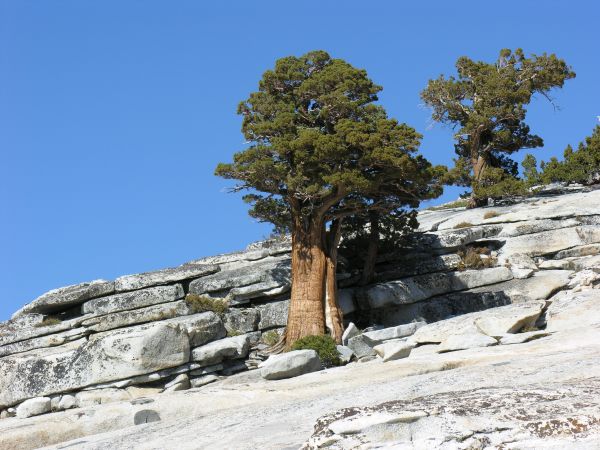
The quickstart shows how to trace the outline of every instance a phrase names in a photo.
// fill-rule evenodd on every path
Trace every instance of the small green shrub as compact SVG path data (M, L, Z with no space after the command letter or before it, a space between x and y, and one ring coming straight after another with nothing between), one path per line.
M489 219L497 217L501 215L501 214L496 211L487 211L483 216L484 219Z
M476 270L488 268L495 266L497 259L490 256L490 249L486 247L470 247L465 250L459 251L458 254L461 259L461 261L458 266L458 270L463 271L469 269L476 269Z
M468 222L461 222L457 224L452 228L457 229L459 229L471 227L473 226L473 224Z
M341 365L340 355L337 349L335 341L329 335L315 335L302 338L295 342L292 347L292 350L298 350L311 349L317 352L324 366L328 367Z
M488 167L485 171L480 181L474 186L473 193L477 199L504 199L513 197L526 196L529 194L528 187L524 181L506 173L502 168Z
M218 314L224 314L228 309L228 304L226 300L218 298L214 298L207 296L203 295L191 294L187 294L185 300L195 313L210 311L214 312Z
M280 337L279 333L275 330L271 330L262 334L261 338L263 343L269 346L273 346L279 342L280 338Z
M35 327L43 327L55 325L61 323L61 320L55 317L51 317L49 316L50 317L45 317L40 323L35 325Z

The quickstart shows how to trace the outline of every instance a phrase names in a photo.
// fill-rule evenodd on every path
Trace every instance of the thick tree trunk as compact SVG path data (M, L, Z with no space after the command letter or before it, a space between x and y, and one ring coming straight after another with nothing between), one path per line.
M479 156L478 157L473 159L472 162L473 166L473 170L474 182L477 183L480 181L486 166L486 162L484 158L485 157Z
M299 213L292 224L292 282L291 295L285 339L285 349L289 351L296 340L309 335L320 335L325 333L325 317L324 308L326 264L325 245L323 241L322 220L316 219L304 220Z
M471 148L471 162L473 170L473 177L471 185L472 191L468 206L470 208L474 208L482 205L486 200L477 197L475 191L482 177L487 165L487 162L484 156L480 153L481 149L481 134L483 131L483 126L481 125L472 137Z
M486 204L487 200L486 198L478 198L475 191L477 187L480 182L486 167L487 167L487 163L484 157L478 156L472 159L473 173L472 189L472 193L468 204L468 208L474 208L482 206Z
M379 244L379 213L372 211L369 212L370 224L370 231L367 252L366 254L361 277L360 285L364 286L372 282L374 277L374 273Z
M343 314L339 304L339 300L336 275L337 271L338 248L341 235L341 220L334 220L331 225L327 237L326 274L326 312L327 326L333 339L338 343L342 343L342 337L344 329L343 322Z

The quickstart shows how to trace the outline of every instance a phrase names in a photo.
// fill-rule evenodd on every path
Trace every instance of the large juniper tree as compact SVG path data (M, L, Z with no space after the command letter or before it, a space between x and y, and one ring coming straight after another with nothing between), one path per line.
M420 143L420 135L412 128L387 117L382 107L374 104L381 87L371 81L364 70L357 69L341 59L333 59L324 51L315 51L300 57L288 57L277 60L274 69L264 73L257 90L239 105L238 112L244 116L242 130L250 145L247 149L235 154L233 163L219 164L216 170L217 175L239 181L234 190L251 190L246 199L252 206L250 214L263 220L269 220L281 229L290 228L292 237L292 288L286 335L286 348L290 348L297 339L308 335L317 335L325 333L326 285L327 273L335 263L331 249L338 247L340 219L361 210L367 204L373 204L382 193L407 191L413 198L415 186L430 182L435 173L428 161L414 155ZM337 330L341 328L341 312L334 295L328 314L337 318Z
M521 149L543 146L542 138L530 132L530 127L525 123L526 107L536 93L550 99L551 89L561 88L566 80L576 76L567 64L553 54L532 55L527 58L521 49L514 51L503 49L495 63L474 61L467 57L461 57L456 61L457 76L441 77L429 81L426 89L422 91L421 98L432 110L432 117L436 121L448 124L458 130L455 134L456 167L451 172L457 184L469 184L473 190L470 206L475 206L483 200L476 197L478 184L483 182L488 168L502 169L508 176L516 176L518 165L508 156Z

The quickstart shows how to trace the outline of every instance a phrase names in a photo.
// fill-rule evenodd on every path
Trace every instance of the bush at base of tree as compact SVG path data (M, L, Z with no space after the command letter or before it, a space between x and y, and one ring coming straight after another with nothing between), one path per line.
M526 182L506 173L503 169L490 167L486 171L479 182L474 187L475 198L486 199L490 198L495 199L500 199L508 197L524 196L529 193Z
M302 350L311 349L317 352L322 363L326 367L337 366L341 365L340 355L337 349L336 344L332 337L328 335L313 335L304 337L296 341L292 346L292 350Z

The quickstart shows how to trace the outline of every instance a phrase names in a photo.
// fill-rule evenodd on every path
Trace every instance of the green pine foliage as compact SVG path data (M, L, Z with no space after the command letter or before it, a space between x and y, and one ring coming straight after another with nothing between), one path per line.
M527 154L522 162L524 181L529 186L559 182L589 184L600 182L600 126L596 126L591 135L578 145L577 151L569 144L564 151L564 156L563 160L553 157L548 161L540 163L541 171L538 171L538 167L536 159L533 155Z
M239 105L237 112L243 116L242 131L250 146L234 155L233 162L218 164L216 175L239 181L233 190L251 190L244 198L251 206L250 215L260 220L273 223L276 231L281 232L289 229L294 217L316 218L327 221L373 208L389 211L404 205L417 207L420 199L440 195L441 185L432 186L444 169L434 167L424 158L416 153L422 136L413 128L388 117L385 110L375 103L382 88L374 83L364 70L355 68L343 60L332 58L324 51L314 51L300 57L287 57L277 60L274 69L265 72L259 84L259 89Z
M489 167L484 173L479 181L473 184L473 192L476 198L485 199L500 199L510 197L524 196L528 194L528 188L526 182L510 174L508 174L501 168Z
M379 250L390 250L400 248L406 243L409 236L418 226L417 215L417 210L404 210L400 209L381 215L377 215L378 224ZM344 220L342 228L345 238L340 245L340 252L344 257L353 261L353 267L362 265L367 249L369 241L371 237L370 222L368 215L364 214L358 214Z
M575 151L569 144L564 152L564 160L560 161L556 158L552 158L547 162L542 162L542 172L540 176L543 183L562 182L588 184L597 183L600 179L600 125L595 127L591 136L587 137L581 142Z
M537 168L537 161L535 157L531 154L526 154L521 164L523 168L523 177L526 185L530 187L537 185L541 183L541 178Z
M536 93L548 98L553 89L562 88L566 80L574 78L575 74L565 62L553 54L532 55L527 58L521 48L514 51L503 49L494 63L475 61L467 57L460 57L456 63L457 75L430 80L426 88L421 94L421 98L432 110L432 117L435 121L452 126L455 130L455 150L457 157L454 168L449 171L446 181L456 185L472 187L474 199L491 193L494 197L499 190L489 186L491 181L501 181L503 186L518 192L522 187L514 181L519 167L509 156L521 149L541 147L544 143L541 137L531 133L529 126L525 122L527 106ZM485 177L490 168L503 170L505 176L500 175L497 171Z
M561 182L566 181L567 177L566 171L563 162L558 160L556 157L552 157L548 162L542 161L541 164L542 173L541 174L541 179L543 184L547 184L557 182Z

